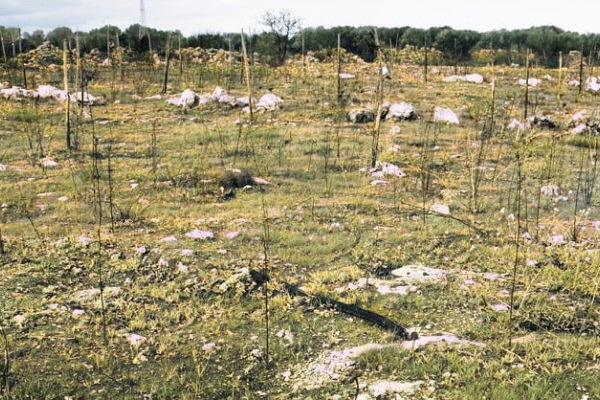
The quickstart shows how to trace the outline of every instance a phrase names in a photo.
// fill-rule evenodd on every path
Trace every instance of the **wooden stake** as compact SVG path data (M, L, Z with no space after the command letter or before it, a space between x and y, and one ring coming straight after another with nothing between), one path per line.
M67 41L65 38L63 41L63 86L65 93L65 113L66 135L66 141L67 149L69 152L72 148L70 120L70 101L68 81L67 48Z
M0 31L0 41L2 49L4 63L6 64L7 62L7 58L5 46L4 40L2 35Z
M81 88L82 94L81 100L82 104L84 99L83 96L83 75L82 73L80 74L82 71L80 52L79 37L77 33L76 34L75 38L76 50L76 61L75 82L75 86Z
M558 90L557 97L559 105L560 106L561 99L562 83L562 74L563 56L562 51L560 51L559 54L559 62L558 81Z
M527 49L526 62L526 72L525 91L524 112L524 120L527 120L528 114L529 98L528 100L529 90L530 66L530 51L531 50Z
M337 38L337 98L338 106L341 106L342 102L341 87L341 76L340 78L341 70L341 35L342 34L338 33Z
M377 48L378 66L378 77L376 99L376 117L373 135L371 161L371 168L375 168L377 161L379 150L379 141L381 118L383 103L383 84L384 80L383 71L383 54L376 30L374 31L375 43Z
M182 56L181 39L181 34L179 34L178 37L178 41L179 61L179 75L180 85L181 85L183 74L183 60Z
M492 81L491 96L491 107L490 111L491 115L490 120L490 133L493 133L494 129L495 121L495 107L496 91L495 76Z
M242 50L244 65L244 74L246 82L250 114L250 122L253 123L253 115L252 94L252 90L249 60L245 42L244 34L242 29L241 36L241 42Z
M304 34L304 30L302 30L301 33L301 39L302 63L303 67L306 66L305 53L305 45ZM338 36L339 38L339 35Z
M165 66L164 77L162 93L164 94L167 93L168 80L170 61L170 43L171 33L169 32L167 39L166 48L165 53L166 51L165 58L166 58L165 62Z
M583 63L584 65L583 56L583 45L581 49L580 59L579 78L580 86L579 84L578 93L580 95L582 91L582 87L584 83L583 80Z

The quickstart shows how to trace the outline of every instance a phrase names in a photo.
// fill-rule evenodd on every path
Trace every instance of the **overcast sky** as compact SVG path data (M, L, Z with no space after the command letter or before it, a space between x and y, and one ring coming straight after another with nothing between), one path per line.
M600 0L572 0L564 2L541 0L370 0L181 0L144 0L147 26L162 30L179 30L186 36L204 32L218 33L248 31L263 31L259 18L267 11L277 12L285 9L302 20L303 27L362 26L398 27L405 26L424 28L447 25L457 29L470 29L482 32L504 28L509 30L545 25L555 25L565 30L583 33L600 33ZM124 29L133 24L141 21L140 0L0 0L0 25L7 27L20 27L22 31L31 33L39 28L46 33L55 28L64 26L86 32L109 24Z

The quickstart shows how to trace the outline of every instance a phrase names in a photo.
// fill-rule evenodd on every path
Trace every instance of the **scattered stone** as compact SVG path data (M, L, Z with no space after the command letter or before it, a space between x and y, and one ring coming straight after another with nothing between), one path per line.
M82 244L87 245L91 243L92 241L92 239L86 236L81 235L83 236L77 236L77 241Z
M245 286L251 281L251 277L249 268L244 267L239 269L238 272L232 275L224 282L219 285L220 292L225 292L231 288L237 286L241 284Z
M413 382L382 381L376 383L368 385L368 390L377 398L381 398L387 394L393 393L411 395L421 388L421 386L426 382L420 380Z
M76 291L72 296L73 300L83 302L96 300L100 294L100 289L96 288L91 288L93 289L88 289ZM122 289L119 287L113 287L109 286L104 288L104 295L106 298L113 297L121 293Z
M446 77L441 80L444 82L458 82L460 81L472 83L482 83L484 82L484 78L482 75L478 74L468 74L466 75L453 75Z
M396 135L401 133L401 128L398 126L393 126L392 128L391 126L389 133L392 135Z
M426 283L435 282L444 282L446 279L447 271L445 270L432 268L419 264L408 265L392 270L391 274L395 276L397 281L400 281L406 284Z
M204 230L195 229L185 234L185 236L186 236L193 239L202 239L200 240L213 239L214 237L214 233L210 231Z
M434 212L439 214L450 215L450 209L448 205L442 204L433 204L432 206L431 204L430 210Z
M525 128L525 125L516 119L512 119L507 126L507 129L512 130L521 130Z
M405 349L410 349L415 350L421 347L431 344L457 344L474 345L480 347L486 346L484 343L461 339L456 336L452 334L446 333L441 333L443 334L432 336L427 336L419 335L419 339L412 341L406 341L402 342L401 347Z
M97 106L106 104L106 100L104 96L100 96L96 97L87 92L78 91L71 94L70 97L70 101L82 105Z
M278 109L283 105L284 101L282 98L270 93L266 93L259 100L256 105L256 111L274 111Z
M589 131L589 129L587 125L583 123L579 123L581 124L578 124L569 130L570 133L575 134L581 134L585 133Z
M177 266L177 269L182 272L187 272L189 270L189 266L185 265L184 264L180 262Z
M395 121L410 121L418 119L418 115L416 113L412 104L405 102L399 103L394 103L389 106L388 113L385 119L390 118Z
M387 175L391 175L399 177L404 177L407 175L399 167L395 165L390 163L377 161L376 165L376 169L372 173L372 177L382 177ZM376 174L380 172L382 176Z
M434 109L434 114L433 118L435 122L443 122L451 124L459 124L459 119L457 115L450 109L436 106Z
M338 382L353 374L356 364L355 358L363 354L392 348L410 350L414 350L430 344L447 344L484 346L483 343L461 339L451 334L441 334L434 336L423 336L414 341L407 340L400 343L385 344L371 343L347 349L332 351L326 351L312 359L309 363L297 366L292 372L290 378L295 390L304 389L317 389L333 382ZM375 391L386 390L393 388L409 388L410 382L405 386L379 382L381 386L376 383L372 384Z
M372 110L364 109L354 109L349 112L348 118L350 122L357 123L367 123L375 121L375 114Z
M10 100L17 101L28 99L34 99L38 97L38 93L35 91L31 91L15 86L14 87L8 88L0 89L0 95L5 98Z
M132 333L128 335L126 339L132 346L137 346L143 342L147 340L147 338L138 334Z
M13 320L17 325L22 326L25 321L26 321L26 317L24 315L20 314L13 317Z
M370 182L370 185L375 186L387 185L391 183L390 182L386 180L381 180L382 179L378 180L374 180Z
M566 243L566 241L563 235L557 234L559 235L554 235L550 237L550 242L555 245L560 245Z
M196 93L189 89L185 89L180 96L176 97L172 97L166 100L167 104L189 108L196 107L199 103L199 97Z
M67 96L67 92L65 90L61 90L51 85L39 85L37 90L38 96L42 99L52 98L58 101L62 101L66 100Z
M507 305L502 303L498 303L491 306L490 307L492 310L500 312L508 311L511 308Z
M58 162L55 161L51 159L46 159L46 158L41 160L41 165L46 168L54 168L59 166Z
M557 126L555 122L549 118L545 116L537 117L539 116L532 116L527 118L528 123L533 126L537 126L543 129L555 129Z
M596 77L590 77L587 79L586 88L587 90L596 93L596 92L600 91L600 82L598 82L598 78Z
M523 86L527 84L529 85L527 86L534 87L539 86L542 82L542 80L538 78L529 78L528 80L526 79L520 79L516 82L520 85Z
M202 347L202 351L203 350L207 352L210 352L215 350L217 346L216 345L216 344L212 342L207 342L209 343L205 343Z
M224 237L230 240L232 240L236 238L240 235L240 232L238 231L231 231L224 234Z
M584 109L577 112L571 117L571 121L578 122L583 122L587 121L587 114L588 114L587 110Z
M348 287L350 289L355 289L362 288L368 285L375 287L377 291L381 294L386 294L407 295L418 290L417 286L411 285L399 285L397 281L372 278L361 278L354 284L349 284Z
M549 185L542 186L540 189L541 193L549 197L556 197L560 196L560 189L557 185L553 184L547 184Z

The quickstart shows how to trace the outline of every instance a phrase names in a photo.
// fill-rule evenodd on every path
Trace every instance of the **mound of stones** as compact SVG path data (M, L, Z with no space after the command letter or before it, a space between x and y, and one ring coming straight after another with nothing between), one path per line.
M459 82L478 83L482 83L484 82L484 78L482 75L478 74L469 74L465 75L453 75L446 77L441 80L444 82Z
M249 109L250 102L248 97L236 97L226 92L223 88L217 87L211 94L200 94L196 93L190 89L187 89L178 96L172 97L166 100L167 104L173 105L186 108L193 108L202 105L206 105L212 103L222 104L233 108L238 107L243 107L247 113ZM271 93L267 93L260 97L255 104L256 111L273 111L280 108L284 102L282 98Z
M412 121L418 119L419 117L412 104L405 102L401 102L399 103L385 103L382 108L382 119L389 119L395 121ZM364 108L359 108L351 110L348 115L348 121L355 123L367 123L375 121L376 112L372 108Z
M107 104L104 96L95 96L85 91L81 91L68 93L64 90L55 87L50 85L39 85L37 90L30 90L15 86L8 88L0 88L0 96L6 99L14 101L23 101L29 99L49 99L62 102L66 100L68 95L71 102L75 103L76 102L81 105L95 106Z

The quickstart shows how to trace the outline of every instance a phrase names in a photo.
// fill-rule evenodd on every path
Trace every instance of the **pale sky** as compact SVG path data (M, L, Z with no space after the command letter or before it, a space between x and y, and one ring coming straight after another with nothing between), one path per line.
M265 12L289 11L302 20L302 27L364 26L395 27L408 26L422 28L447 25L455 29L468 29L483 32L505 28L509 30L546 25L553 25L568 31L583 33L600 33L600 0L572 0L564 2L544 0L382 0L230 0L144 0L147 26L166 31L179 29L186 37L198 33L224 33L246 31L260 32L265 28L258 23ZM57 27L67 26L73 30L89 31L109 24L123 29L141 21L140 0L0 0L0 25L7 27L20 27L25 33L40 29L47 33Z

